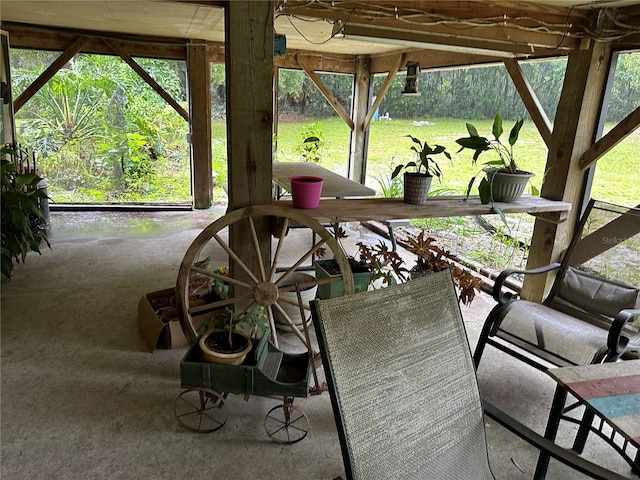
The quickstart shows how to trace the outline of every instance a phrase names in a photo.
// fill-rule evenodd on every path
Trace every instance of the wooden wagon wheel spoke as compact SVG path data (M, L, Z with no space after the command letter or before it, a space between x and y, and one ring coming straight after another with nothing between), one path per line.
M252 301L255 299L251 296L246 296L242 297L233 297L218 301L190 307L187 310L188 313L192 315L201 315L212 311L229 305L236 304L243 305L248 301Z
M271 270L270 268L269 278L270 282L274 276L279 263L280 255L284 244L284 240L288 230L289 223L289 219L285 218L281 229L279 235L276 250L273 256Z
M256 258L260 259L263 258L261 249L259 243L254 221L252 217L249 217L249 223L251 235L254 251L256 255ZM267 279L265 273L264 265L262 262L258 262L262 281L266 281Z
M291 330L309 350L311 347L307 342L303 334L298 329L293 321L281 306L277 303L272 305L278 312L281 318L283 318L286 323L290 328Z
M224 282L243 287L249 289L254 286L247 283L237 280L228 276L206 270L199 267L191 267L191 271L207 276L224 281Z
M239 266L256 284L260 282L258 278L254 274L238 256L233 251L221 237L214 233L213 236L221 247L222 247L233 261L235 265Z
M321 240L318 242L304 254L300 258L300 259L288 268L285 272L275 283L278 285L284 280L301 265L307 260L320 248L326 243L324 240Z
M322 247L326 245L338 262L347 294L354 292L353 279L347 259L340 245L328 230L304 211L289 207L270 205L258 205L231 211L208 226L194 239L183 258L178 274L177 295L183 314L181 320L184 332L191 343L196 341L202 318L219 308L232 305L247 311L257 305L265 308L269 322L272 342L278 347L277 322L293 332L308 349L308 343L296 326L301 314L303 323L308 319L308 299L304 299L304 306L279 297L284 293L317 285L316 281L300 280L292 282L294 272L298 275L298 268ZM240 225L246 225L249 233L246 237L250 252L246 252L244 244L236 253L228 241L225 233ZM304 235L287 233L290 225L294 223L307 228L317 237L310 247L300 248L299 242L306 241ZM228 277L220 271L212 271L202 264L212 261L224 266L235 266L233 277ZM277 235L278 241L274 247L259 235ZM198 277L209 280L198 285ZM227 285L227 289L219 289L221 282ZM262 259L257 264L253 264L253 258ZM275 252L265 251L268 244ZM276 270L284 270L283 275L276 274ZM293 313L292 306L301 313ZM262 231L269 224L273 227ZM282 306L286 307L288 314L284 312ZM252 260L245 259L248 254Z

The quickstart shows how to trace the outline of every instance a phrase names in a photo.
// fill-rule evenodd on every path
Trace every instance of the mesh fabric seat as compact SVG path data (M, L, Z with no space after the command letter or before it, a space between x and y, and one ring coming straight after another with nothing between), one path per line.
M488 460L483 413L471 354L450 273L444 270L403 284L348 296L310 302L339 435L348 479L394 480L427 479L440 480L493 479ZM525 436L529 442L544 440L496 412L492 406L492 416ZM585 462L583 471L598 478L622 478ZM557 448L556 454L570 458L566 450Z

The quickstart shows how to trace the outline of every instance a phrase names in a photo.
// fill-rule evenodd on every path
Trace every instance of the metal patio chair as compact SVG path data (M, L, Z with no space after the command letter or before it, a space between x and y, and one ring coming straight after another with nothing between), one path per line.
M341 446L347 479L404 480L416 479L453 480L478 480L494 478L489 465L482 405L469 346L451 276L447 270L386 288L330 299L310 302ZM595 478L623 478L588 462L542 438L494 407L485 404L485 413L538 447L544 446L552 455Z
M493 289L493 297L498 303L487 317L474 353L474 362L478 369L486 345L490 345L542 371L552 366L570 366L615 361L626 356L636 356L640 350L640 207L629 208L592 199L588 204L561 262L530 270L505 270L498 276ZM502 291L510 275L533 275L554 271L556 276L549 293L542 303L524 300ZM572 448L582 453L592 419L592 415L586 414Z
M590 200L567 250L561 262L531 270L506 270L500 274L494 285L493 296L498 303L487 317L474 354L475 365L479 366L486 344L491 345L543 371L550 365L559 366L578 365L614 361L626 353L640 350L640 206L631 208ZM502 292L506 279L513 274L527 275L543 273L556 270L556 277L548 295L542 303L524 300Z

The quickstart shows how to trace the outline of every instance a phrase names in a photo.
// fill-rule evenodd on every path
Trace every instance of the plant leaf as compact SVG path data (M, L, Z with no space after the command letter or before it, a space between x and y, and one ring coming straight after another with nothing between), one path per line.
M523 125L524 120L520 118L514 125L510 132L508 141L511 146L516 145L514 144L518 141L519 133Z
M502 119L500 113L498 112L495 116L492 128L492 132L493 134L495 139L498 140L501 135L502 135L503 131Z
M478 188L480 199L482 204L487 204L491 202L491 186L488 180L484 177L481 181Z

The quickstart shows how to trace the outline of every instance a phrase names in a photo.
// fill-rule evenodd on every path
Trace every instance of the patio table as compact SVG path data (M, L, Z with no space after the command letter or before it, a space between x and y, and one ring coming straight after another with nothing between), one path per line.
M320 177L324 179L321 195L321 197L332 197L336 198L374 196L375 192L373 189L335 173L314 163L304 162L274 162L272 170L272 178L276 186L287 191L291 192L290 177L299 175ZM275 198L280 198L279 191Z
M640 360L627 360L618 362L548 369L547 373L558 383L556 389L545 433L546 438L554 441L561 419L581 423L577 419L564 415L566 396L570 394L575 397L579 405L584 405L588 412L596 416L598 420L586 426L581 425L576 442L580 442L580 435L585 439L590 430L605 440L629 463L636 474L640 473ZM548 454L540 453L534 479L539 480L544 479L550 458Z

